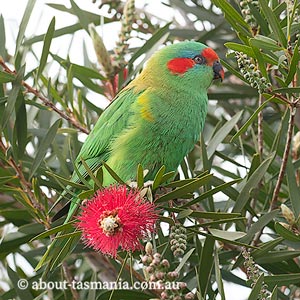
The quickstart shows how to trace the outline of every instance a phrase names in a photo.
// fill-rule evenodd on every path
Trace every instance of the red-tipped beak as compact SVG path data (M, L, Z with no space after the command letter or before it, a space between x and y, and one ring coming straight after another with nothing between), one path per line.
M213 64L213 69L214 75L213 79L221 79L222 82L224 79L224 70L220 62L219 61L215 61Z

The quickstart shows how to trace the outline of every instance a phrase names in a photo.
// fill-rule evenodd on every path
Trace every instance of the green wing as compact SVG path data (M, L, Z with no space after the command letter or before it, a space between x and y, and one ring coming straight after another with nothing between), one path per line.
M110 152L110 144L114 138L120 135L121 131L128 126L130 117L133 116L132 105L137 99L138 95L133 93L132 89L125 89L119 93L115 100L107 107L98 120L95 126L87 138L80 151L75 161L75 166L82 177L87 178L88 174L81 162L81 158L85 161L89 168L93 171L97 170L100 166L102 161L106 161L108 159ZM71 180L74 182L80 182L80 179L76 172L74 172Z
M95 126L87 138L80 151L75 161L75 167L77 171L73 173L71 180L73 182L79 183L82 177L85 179L89 177L88 173L81 161L82 158L92 172L96 171L101 166L102 162L108 159L110 152L110 145L114 138L120 135L123 130L126 129L130 122L130 118L134 113L132 104L135 102L139 94L135 94L132 89L126 89L121 91L112 103L107 107L98 120ZM65 223L69 221L79 206L79 199L73 196L70 205ZM57 202L69 192L72 188L68 185Z

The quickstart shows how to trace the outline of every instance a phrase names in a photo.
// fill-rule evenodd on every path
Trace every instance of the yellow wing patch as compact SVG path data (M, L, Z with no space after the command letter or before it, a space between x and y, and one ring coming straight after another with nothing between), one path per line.
M148 121L153 122L154 120L154 118L152 114L151 115L150 107L150 103L149 105L150 99L147 94L144 93L138 97L137 102L141 107L140 111L141 113L142 118L143 118Z

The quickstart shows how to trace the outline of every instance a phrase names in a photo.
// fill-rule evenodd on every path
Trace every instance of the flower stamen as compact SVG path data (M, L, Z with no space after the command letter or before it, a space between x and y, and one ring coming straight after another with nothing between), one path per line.
M114 211L109 214L106 212L102 214L98 222L100 227L103 231L103 233L107 236L112 236L116 234L118 232L122 230L122 226L121 221L117 214Z

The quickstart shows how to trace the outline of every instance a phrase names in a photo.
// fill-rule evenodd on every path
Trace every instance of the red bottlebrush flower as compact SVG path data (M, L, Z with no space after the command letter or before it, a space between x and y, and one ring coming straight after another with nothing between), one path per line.
M141 245L139 239L145 237L146 233L154 231L154 225L159 216L155 210L155 205L149 202L145 202L138 191L127 191L126 186L112 186L102 190L98 190L92 199L82 206L82 211L78 219L77 227L82 231L82 237L86 245L91 247L100 252L116 257L117 251L119 247L124 250L131 251L141 249Z

